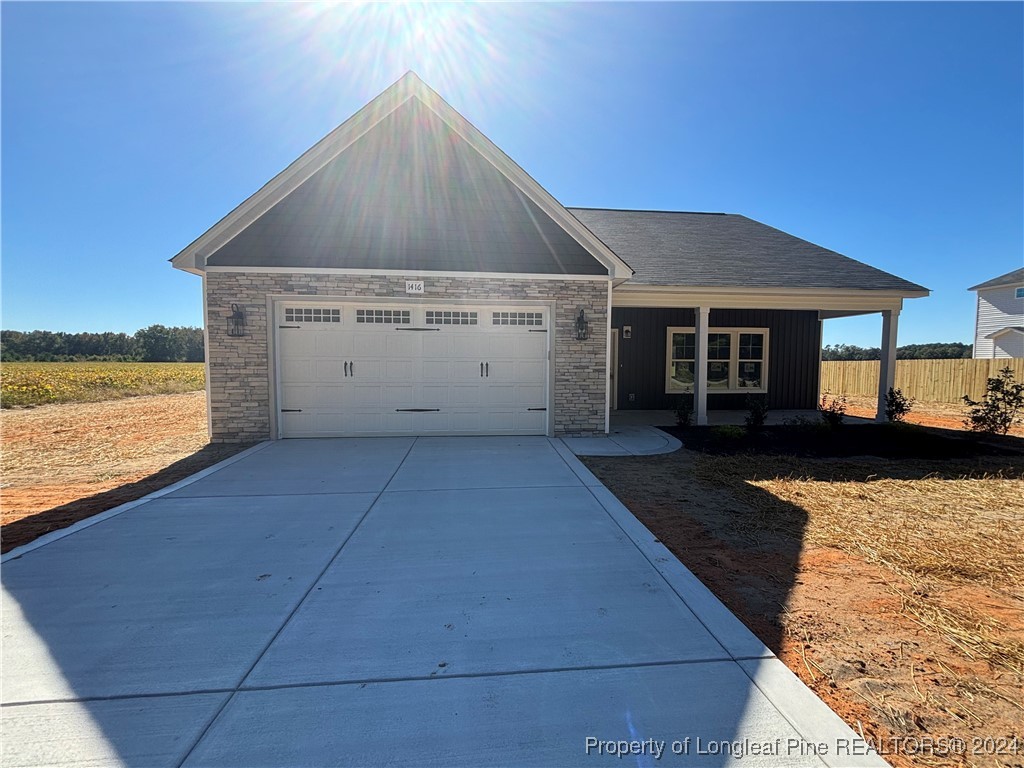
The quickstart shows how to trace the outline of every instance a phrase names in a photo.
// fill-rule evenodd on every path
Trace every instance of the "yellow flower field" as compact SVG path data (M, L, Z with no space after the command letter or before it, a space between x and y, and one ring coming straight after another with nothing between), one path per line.
M91 402L143 395L166 394L200 390L204 388L204 365L200 363L139 363L92 362L86 363L4 363L0 369L0 404L4 408L55 403Z

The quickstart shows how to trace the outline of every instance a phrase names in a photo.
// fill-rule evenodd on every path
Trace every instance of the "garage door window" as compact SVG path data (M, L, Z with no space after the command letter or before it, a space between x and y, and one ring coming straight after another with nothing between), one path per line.
M356 320L357 324L409 324L411 320L410 310L374 309L356 309Z
M285 321L290 322L318 322L341 323L341 309L319 308L285 308Z
M440 311L428 310L426 313L426 325L477 325L478 321L478 313L467 311Z
M492 315L492 325L508 325L539 326L543 325L543 314L539 312L494 312Z

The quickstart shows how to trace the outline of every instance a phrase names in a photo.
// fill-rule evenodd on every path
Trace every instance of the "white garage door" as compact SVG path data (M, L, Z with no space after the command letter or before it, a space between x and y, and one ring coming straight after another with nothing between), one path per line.
M549 330L547 310L535 307L407 306L384 304L284 303L277 305L277 337L279 429L282 437L407 435L546 434L547 412Z

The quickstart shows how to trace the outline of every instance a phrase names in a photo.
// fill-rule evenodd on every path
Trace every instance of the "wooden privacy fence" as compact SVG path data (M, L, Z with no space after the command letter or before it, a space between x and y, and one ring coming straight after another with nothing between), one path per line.
M1001 369L1008 366L1013 370L1016 382L1024 381L1024 359L916 359L896 360L895 387L902 390L903 394L921 401L959 403L965 393L977 401L985 393L986 379L996 377ZM820 392L841 395L877 396L879 361L822 361Z

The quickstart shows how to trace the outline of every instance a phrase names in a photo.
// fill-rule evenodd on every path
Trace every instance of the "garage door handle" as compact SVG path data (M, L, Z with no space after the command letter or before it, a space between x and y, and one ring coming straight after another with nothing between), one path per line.
M547 409L546 407L543 407L539 408L527 408L528 411L546 411Z
M484 364L482 361L480 364L480 376L483 377L484 375Z
M349 363L349 375L354 378L354 361L353 361Z
M396 409L396 412L412 412L416 413L425 412L438 412L441 410L437 408L406 408L404 409Z
M280 330L281 329L300 329L301 327L302 326L286 325L279 325Z
M398 327L394 330L403 331L440 331L440 328L426 328L404 327Z
M485 364L485 376L489 377L489 362L488 362L486 363Z
M349 376L348 368L349 370L349 365L348 361L344 361L344 376L347 377Z
M283 409L285 408L281 409L281 412L302 412L302 410L300 409Z

